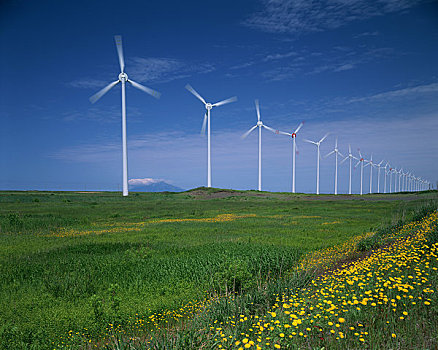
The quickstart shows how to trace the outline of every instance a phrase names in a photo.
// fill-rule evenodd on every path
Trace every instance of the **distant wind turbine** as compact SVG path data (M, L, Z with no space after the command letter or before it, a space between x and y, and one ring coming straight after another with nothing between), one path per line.
M204 98L195 90L188 84L184 87L201 101L204 105L206 109L206 113L204 116L203 124L202 128L202 132L205 132L205 126L207 123L207 133L208 137L207 144L207 187L211 187L211 152L210 129L210 112L213 107L216 107L236 101L238 97L232 97L222 101L213 104L206 102Z
M335 141L335 145L334 149L325 156L325 158L333 154L335 154L335 171L334 190L334 194L337 195L337 191L338 185L337 187L338 163L338 153L341 157L345 157L339 152L338 147L338 137L336 137Z
M362 155L359 149L358 150L360 157L357 164L355 165L355 169L360 163L361 165L361 169L360 186L360 195L364 194L363 193L363 174L364 162L365 160Z
M354 157L351 152L351 147L349 144L349 154L339 163L341 164L348 159L349 159L349 194L352 194L352 178L351 174L352 168L352 159L358 160L358 158Z
M384 160L383 159L380 163L376 164L376 166L378 169L378 176L377 174L378 178L377 189L377 193L380 193L380 179L381 167L382 169L381 164L382 164Z
M316 184L316 194L319 194L319 167L321 155L320 154L320 145L325 139L329 134L330 133L327 133L317 142L305 139L304 141L315 145L317 146L317 165Z
M274 133L279 133L279 132L268 126L264 124L261 120L259 104L259 100L255 100L255 105L257 114L257 118L258 120L256 125L249 129L246 133L241 136L242 139L246 138L251 132L257 128L259 128L259 132L258 157L258 189L260 192L262 187L261 184L261 178L262 174L261 169L261 149L262 145L261 141L262 131L261 133L262 128L264 128Z
M390 166L388 162L387 161L384 167L382 167L384 170L384 193L387 193L387 180L388 170L387 170Z
M375 165L372 159L372 155L371 153L370 160L368 160L366 165L365 166L365 167L369 165L370 167L370 180L369 184L370 182L369 192L371 195L372 191L372 182L373 168Z
M98 100L104 95L112 88L119 83L121 83L122 89L121 88L122 96L122 138L123 160L123 196L128 196L128 182L127 147L126 124L126 105L125 88L126 82L129 82L132 86L145 92L156 98L160 98L160 93L159 93L132 80L128 79L128 75L124 71L124 58L123 54L122 39L120 35L114 36L118 55L121 72L119 75L117 80L109 84L92 96L90 98L90 102L94 103Z
M294 132L290 133L279 131L277 132L280 134L286 135L291 137L293 142L292 155L292 193L295 193L295 170L296 150L296 136L298 132L302 127L304 124L304 122L301 122Z

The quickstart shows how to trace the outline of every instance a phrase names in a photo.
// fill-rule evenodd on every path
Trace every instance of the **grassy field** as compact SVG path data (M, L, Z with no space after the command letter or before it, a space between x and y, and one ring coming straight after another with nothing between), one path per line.
M206 299L233 292L243 295L262 285L276 281L296 266L305 254L343 244L353 237L409 217L412 211L423 203L437 198L436 192L413 194L350 196L317 196L198 189L181 193L138 193L124 199L117 193L31 192L0 192L0 348L21 349L48 349L62 346L71 332L98 345L109 324L120 325L119 329L130 329L134 323L171 310L178 310L183 316L195 313Z

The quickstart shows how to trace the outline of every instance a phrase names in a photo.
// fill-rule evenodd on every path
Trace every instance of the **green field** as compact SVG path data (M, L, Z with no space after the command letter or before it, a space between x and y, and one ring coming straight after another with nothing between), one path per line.
M199 189L181 193L135 193L124 199L119 193L31 192L0 192L0 348L21 349L53 349L69 331L86 331L90 338L98 339L109 323L127 325L134 318L144 318L164 310L172 310L215 293L223 294L231 291L243 294L266 282L275 280L294 267L303 255L312 251L338 245L355 236L402 219L423 203L437 198L437 192L355 196L318 196L282 193L248 192Z

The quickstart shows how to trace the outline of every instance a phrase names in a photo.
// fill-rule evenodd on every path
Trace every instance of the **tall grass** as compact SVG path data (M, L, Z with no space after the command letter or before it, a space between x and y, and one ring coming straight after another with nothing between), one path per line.
M9 192L0 194L0 348L21 349L48 349L66 342L70 330L81 341L91 339L102 346L99 340L111 331L109 324L117 325L128 334L133 328L144 333L147 327L139 324L153 315L166 315L170 309L191 317L204 308L211 308L211 319L246 310L252 314L266 310L273 302L275 294L286 288L296 288L312 276L307 274L285 279L285 271L289 271L304 253L342 243L355 234L368 230L396 210L401 203L396 201L363 202L359 201L303 201L287 194L264 194L266 198L242 195L221 199L194 199L188 193L172 194L142 194L122 199L118 194L32 193ZM223 214L233 214L241 219L215 223L214 218ZM233 298L233 302L210 303L219 295ZM428 195L405 205L407 211L426 199ZM172 321L170 316L164 316L156 323L158 327ZM206 302L178 311L196 300ZM177 221L180 219L197 219L193 221ZM191 336L198 337L194 330Z

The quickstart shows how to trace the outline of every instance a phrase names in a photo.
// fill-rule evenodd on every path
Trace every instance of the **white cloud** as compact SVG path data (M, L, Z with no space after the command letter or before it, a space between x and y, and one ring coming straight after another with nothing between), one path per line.
M85 78L81 79L78 79L66 84L72 87L81 88L94 88L92 89L102 88L109 83L109 81L105 81L94 79Z
M275 54L271 54L266 56L264 60L265 61L277 60L294 56L297 56L298 54L297 52L293 51L291 51L291 52Z
M211 72L216 69L210 64L189 64L180 60L171 58L148 58L134 57L130 63L130 75L132 75L133 79L143 82L149 82L160 83L167 82L188 77L196 73L203 74Z
M377 1L359 0L263 0L264 9L255 14L243 23L248 26L257 28L269 32L280 32L299 33L321 31L340 27L350 22L378 16L388 13L397 12L407 9L414 6L424 0L383 0Z
M384 101L388 100L404 98L413 98L421 95L438 93L438 83L433 83L429 84L419 85L418 86L394 90L376 94L369 96L351 99L349 102L353 103L354 102L380 101Z

